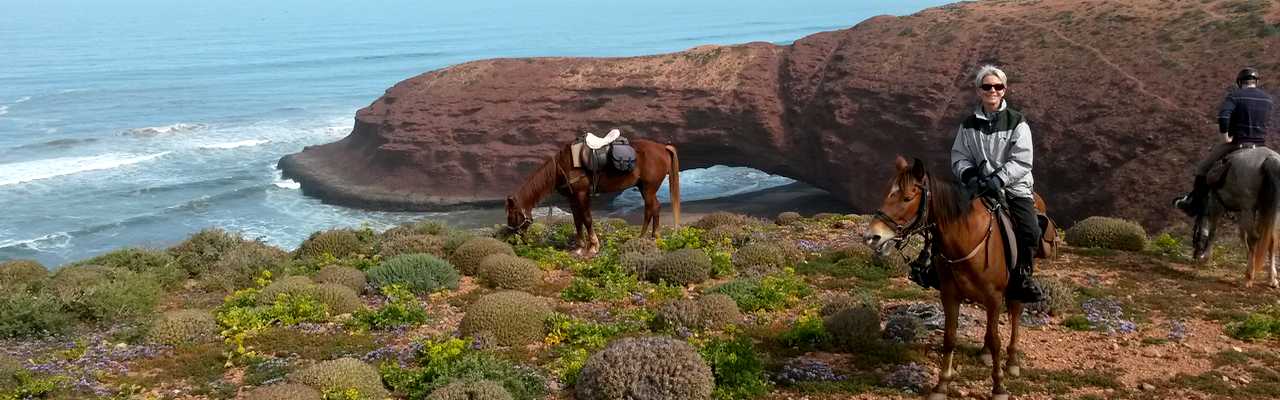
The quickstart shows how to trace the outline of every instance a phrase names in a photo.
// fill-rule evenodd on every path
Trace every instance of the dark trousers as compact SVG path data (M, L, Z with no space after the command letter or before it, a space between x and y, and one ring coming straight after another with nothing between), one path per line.
M1238 147L1238 144L1222 142L1224 143L1218 143L1213 146L1207 156L1196 165L1195 174L1197 176L1204 177L1216 162Z
M1010 197L1006 199L1013 225L1017 242L1018 256L1018 266L1030 266L1035 253L1034 250L1039 243L1041 235L1037 217L1037 211L1035 207L1033 198Z

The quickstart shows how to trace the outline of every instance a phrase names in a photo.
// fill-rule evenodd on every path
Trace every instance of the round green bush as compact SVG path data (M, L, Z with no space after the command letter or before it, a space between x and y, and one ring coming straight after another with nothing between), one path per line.
M460 274L449 262L428 254L404 254L384 261L377 266L367 271L368 278L374 287L380 288L393 284L400 284L416 294L428 294L441 290L458 288Z
M742 318L742 314L734 299L726 295L717 293L706 294L699 298L699 304L703 320L713 328L738 323Z
M543 282L544 273L534 261L516 256L503 254L493 254L482 260L479 269L479 275L487 285L494 288L520 290L529 290Z
M73 316L64 310L62 305L58 298L51 294L43 291L32 293L25 291L6 290L0 293L0 338L12 338L35 337L65 333L73 322Z
M475 235L467 231L456 230L448 232L445 236L443 247L443 249L447 256L452 254L462 245L468 241L476 237Z
M648 279L654 282L664 282L675 285L684 286L703 282L709 278L712 265L712 261L708 255L700 249L692 249L686 248L667 253L648 270Z
M460 332L467 337L486 331L491 333L499 345L508 346L525 345L542 339L546 335L544 321L551 314L551 309L544 300L530 294L518 291L504 291L483 296L468 308L460 324Z
M339 284L350 288L358 294L364 291L367 285L367 278L364 272L354 268L335 265L329 265L320 269L315 277L315 281L321 283L330 283Z
M619 255L619 265L624 272L635 275L638 277L644 277L648 276L649 270L662 259L662 253L651 253L630 252Z
M445 239L435 235L423 234L410 234L396 236L388 239L382 243L379 254L386 258L397 256L397 255L421 253L430 254L439 257L444 257L446 253L444 250Z
M799 221L803 218L799 213L787 211L789 212L785 212L779 213L775 219L775 223L778 225L790 225Z
M139 273L148 274L163 287L171 287L184 280L187 274L177 263L176 259L165 251L134 248L127 248L114 251L86 260L78 262L71 265L99 265L111 268L125 269Z
M1069 282L1059 278L1043 276L1035 276L1034 279L1040 284L1044 297L1044 301L1024 304L1027 312L1037 313L1041 313L1054 316L1058 316L1062 315L1076 305L1076 287Z
M928 333L923 321L918 317L913 315L893 315L886 321L882 336L885 339L896 343L911 344L916 343L928 334Z
M745 219L743 216L728 212L718 211L707 215L694 222L692 226L700 229L707 230L723 226L739 226L743 224Z
M365 308L364 304L358 295L350 288L344 285L329 283L321 283L313 286L310 294L319 301L327 306L332 315L339 315L352 313Z
M654 239L642 236L640 237L629 239L618 246L618 254L634 253L649 254L656 253L660 251Z
M213 264L201 277L202 283L205 288L230 292L243 288L253 286L262 271L268 271L275 275L280 275L283 270L283 264L288 258L288 253L278 248L257 241L245 241L233 247Z
M323 400L322 394L318 391L306 385L298 383L279 383L271 385L257 388L250 391L245 395L245 400Z
M489 380L481 380L477 381L459 381L451 383L432 392L427 398L427 400L512 400L513 396L500 384Z
M48 270L38 262L33 260L9 260L0 262L0 290L10 291L13 290L20 290L37 285L47 279L49 274Z
M731 244L737 245L746 241L750 235L746 228L739 225L722 225L707 230L703 237L709 242L714 243L722 243L727 241Z
M353 358L341 358L335 360L323 361L295 373L289 376L289 381L304 384L322 392L331 391L344 391L350 389L355 389L366 398L379 399L387 398L390 394L383 386L381 376L376 368Z
M828 317L824 318L823 324L826 330L831 333L833 342L851 351L862 350L873 344L877 343L880 336L880 320L878 311L866 306L858 306L841 310Z
M368 237L364 232L346 228L314 232L299 247L295 252L296 258L304 260L319 258L326 254L339 259L358 254L371 255L373 246L373 239Z
M423 235L439 235L448 233L449 227L442 222L427 220L408 223L404 223L383 232L382 237L385 239L391 239L400 236Z
M462 274L470 276L476 275L479 269L480 263L484 258L494 254L505 254L514 256L515 252L509 244L490 237L475 237L463 243L450 255L449 259L452 263Z
M237 235L233 234L218 228L206 228L194 234L182 242L168 249L169 253L173 256L181 268L185 270L189 276L199 276L207 271L225 254L246 240Z
M1139 251L1145 249L1147 236L1142 226L1134 222L1115 218L1094 216L1079 222L1066 231L1066 240L1069 245L1080 247L1094 247L1120 250Z
M119 322L151 314L158 302L162 290L159 284L147 274L141 274L125 269L111 268L95 265L75 265L61 268L54 274L49 283L51 291L66 308L85 320L99 322Z
M258 304L267 305L274 303L280 294L288 294L293 297L310 295L313 293L314 283L309 277L303 276L286 276L272 282L265 287L258 293L257 300Z
M780 270L788 266L788 263L785 255L779 247L770 243L764 243L755 242L746 245L738 249L732 256L732 262L735 268L739 271L751 271L756 274L761 275Z
M584 364L575 387L575 395L578 400L657 399L677 399L700 400L710 399L714 386L712 371L693 346L687 342L667 337L621 338L611 343L603 350L591 355Z
M221 329L214 316L208 310L179 310L164 313L155 323L150 331L149 338L150 342L176 346L211 342L219 339Z
M702 312L700 305L695 300L683 299L678 299L662 305L655 314L652 323L653 327L656 331L660 331L670 329L678 329L682 327L688 329L701 329L703 325Z
M829 294L822 297L819 312L820 316L827 317L832 316L844 310L860 307L864 307L874 311L878 315L881 311L881 305L879 301L871 292L863 290L857 290L850 293L841 293Z

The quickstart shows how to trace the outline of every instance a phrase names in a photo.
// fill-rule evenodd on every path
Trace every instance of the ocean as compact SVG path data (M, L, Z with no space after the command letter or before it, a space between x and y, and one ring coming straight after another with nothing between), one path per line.
M322 204L301 194L296 182L281 179L275 165L279 158L310 145L336 141L350 132L355 111L375 101L389 86L418 74L472 60L500 57L565 56L602 57L631 56L679 51L700 45L762 41L785 44L815 32L846 28L877 14L905 15L945 2L909 0L881 1L826 0L768 1L643 1L585 0L432 2L401 0L329 1L276 0L271 2L139 0L101 2L69 0L0 1L0 120L0 259L36 259L50 268L126 246L165 248L206 227L220 227L291 250L311 232L336 227L385 228L412 219L437 218L461 226L487 226L505 221L496 209L434 213L372 212ZM792 180L749 169L720 166L681 173L683 201L720 197L790 184ZM616 209L637 208L640 196L625 192L611 204Z

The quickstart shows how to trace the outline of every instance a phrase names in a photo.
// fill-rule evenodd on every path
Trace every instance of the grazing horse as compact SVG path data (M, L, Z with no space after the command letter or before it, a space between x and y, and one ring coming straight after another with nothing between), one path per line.
M590 210L592 185L591 173L582 168L574 168L572 145L566 144L531 174L515 193L506 199L507 225L512 232L521 233L532 223L532 210L553 188L569 200L577 234L575 255L590 256L598 252L600 243L594 231ZM679 225L679 162L675 147L643 139L635 139L630 142L636 153L636 163L630 172L620 172L605 168L596 173L595 191L603 193L618 192L636 185L645 202L644 219L641 232L650 231L651 237L656 237L659 223L660 204L656 194L664 179L670 176L670 191L675 225Z
M912 165L900 156L896 159L896 172L881 206L864 239L876 252L885 253L892 244L900 243L913 235L929 233L937 243L938 252L934 258L941 284L941 295L945 316L945 330L941 371L938 384L933 388L930 400L945 400L949 382L953 378L952 359L955 348L959 306L963 299L981 304L987 313L983 361L990 357L993 399L1006 400L1009 396L1002 383L1000 356L999 320L1009 279L1005 242L1012 239L1003 234L993 213L980 198L973 198L951 180L938 179L928 173L922 160L916 159ZM1021 373L1017 347L1020 317L1023 307L1021 302L1009 300L1007 309L1010 317L1011 333L1007 352L1009 374L1016 377ZM1044 202L1037 199L1037 208L1043 207Z
M1280 200L1280 155L1264 146L1251 149L1243 149L1227 156L1229 166L1217 189L1212 190L1204 212L1196 217L1193 229L1193 256L1196 261L1203 262L1209 259L1216 230L1223 216L1231 212L1237 212L1236 218L1242 240L1250 251L1243 286L1247 288L1252 286L1255 272L1270 260L1269 278L1272 288L1280 288L1280 283L1276 275L1275 248L1277 244L1275 240L1276 218Z

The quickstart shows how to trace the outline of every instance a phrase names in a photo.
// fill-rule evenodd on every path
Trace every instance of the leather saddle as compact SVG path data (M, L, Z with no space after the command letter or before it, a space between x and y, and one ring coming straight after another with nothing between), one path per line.
M588 132L583 136L577 139L571 148L575 168L582 168L593 174L606 169L610 169L619 172L630 172L634 167L636 159L635 151L628 139L622 137L619 129L613 129L602 138L592 133Z

